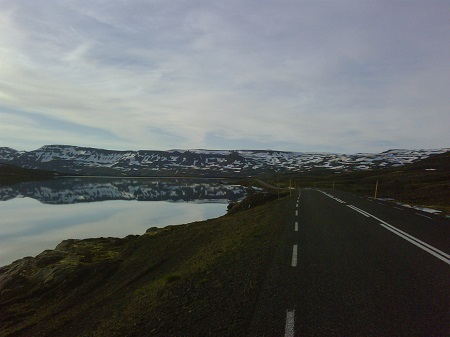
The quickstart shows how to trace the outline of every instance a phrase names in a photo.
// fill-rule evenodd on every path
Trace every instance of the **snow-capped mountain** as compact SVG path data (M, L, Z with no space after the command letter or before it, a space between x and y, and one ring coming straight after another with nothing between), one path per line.
M140 151L118 151L63 145L48 145L33 151L26 152L0 146L0 162L11 164L25 168L52 170L67 174L137 176L172 176L191 175L208 177L233 176L248 176L271 172L306 172L314 170L331 170L338 172L383 168L398 166L424 159L434 154L444 153L450 149L424 150L391 150L377 154L361 153L351 155L343 154L289 152L266 150L181 150L159 151L144 150Z
M0 186L0 202L16 198L27 197L32 198L47 204L67 204L113 200L161 201L182 202L187 201L201 203L226 203L241 199L247 194L247 188L241 185L226 184L216 180L200 181L181 179L165 179L151 180L147 179L113 178L102 179L98 178L61 178L40 182L24 182L10 186Z

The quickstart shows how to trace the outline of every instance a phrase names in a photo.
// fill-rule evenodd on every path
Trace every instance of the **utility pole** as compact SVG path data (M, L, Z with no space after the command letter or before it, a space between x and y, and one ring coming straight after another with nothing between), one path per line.
M374 198L377 199L378 189L378 182L379 184L378 178L376 182L375 191Z

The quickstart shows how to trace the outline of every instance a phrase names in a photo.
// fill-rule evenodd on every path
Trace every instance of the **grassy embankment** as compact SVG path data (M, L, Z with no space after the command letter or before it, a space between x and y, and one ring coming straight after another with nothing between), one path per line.
M0 269L0 336L141 336L214 335L218 336L245 335L265 274L282 227L283 212L287 206L289 198L277 199L277 195L266 195L256 194L248 198L225 216L210 220L190 224L149 229L146 234L119 239L112 238L64 241L53 251L45 251L35 258L23 259Z

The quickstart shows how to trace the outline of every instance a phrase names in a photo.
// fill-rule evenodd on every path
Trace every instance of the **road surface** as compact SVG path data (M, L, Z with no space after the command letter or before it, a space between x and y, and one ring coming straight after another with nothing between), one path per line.
M285 209L285 226L281 241L271 263L250 327L248 335L255 336L450 336L450 221L441 217L391 203L353 195L341 191L304 189L289 202Z

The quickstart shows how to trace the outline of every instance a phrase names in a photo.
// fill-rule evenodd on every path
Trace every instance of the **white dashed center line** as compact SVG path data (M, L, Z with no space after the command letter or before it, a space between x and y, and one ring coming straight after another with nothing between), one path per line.
M296 267L297 265L297 257L298 245L293 245L292 261L291 265L293 266L291 267Z
M294 335L294 326L295 314L295 310L287 310L286 315L286 319L285 332L284 336L287 337L293 337Z

